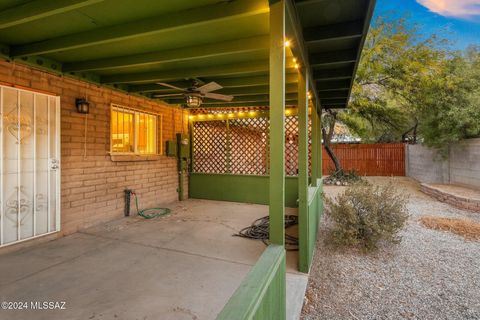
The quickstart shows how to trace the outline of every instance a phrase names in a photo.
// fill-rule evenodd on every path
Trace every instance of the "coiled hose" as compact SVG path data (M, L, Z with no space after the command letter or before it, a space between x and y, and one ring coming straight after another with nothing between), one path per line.
M148 208L140 210L139 211L138 198L135 192L131 192L135 197L135 201L137 212L138 215L141 216L146 219L151 219L165 215L166 215L172 212L169 208Z
M256 220L249 226L241 230L236 234L232 235L235 236L258 240L262 240L267 246L269 242L269 230L270 220L269 216L265 216ZM294 236L285 233L285 243L287 250L292 251L298 250L298 238ZM298 216L292 215L285 215L285 230L293 226L298 224Z

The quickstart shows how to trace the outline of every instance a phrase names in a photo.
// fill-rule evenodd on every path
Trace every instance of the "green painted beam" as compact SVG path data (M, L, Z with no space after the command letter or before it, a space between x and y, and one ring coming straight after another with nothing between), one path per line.
M320 53L312 54L310 57L310 63L312 67L321 66L340 64L347 63L352 63L356 62L357 56L357 50L352 49L350 50L345 50L335 51Z
M102 83L122 83L155 82L174 80L192 78L199 77L197 78L220 76L224 77L229 76L238 76L247 74L268 72L268 61L254 61L248 62L234 64L220 65L208 67L203 67L184 69L178 69L161 71L137 73L112 75L102 77ZM290 68L294 67L293 62L290 63Z
M299 270L302 272L308 272L309 268L309 264L308 227L309 223L308 208L308 182L309 178L308 161L308 98L307 94L308 90L308 76L299 72L298 93L298 165L298 184L299 206Z
M255 102L239 102L235 103L229 102L231 103L215 104L202 104L201 107L206 108L210 108L231 107L248 107L263 106L267 107L271 105L270 104L269 101L257 101ZM296 100L291 100L293 101L286 101L286 105L289 106L294 106L298 105Z
M269 86L269 76L251 76L249 77L225 78L213 78L203 79L207 82L210 81L214 81L220 84L225 88L244 88L260 86ZM130 85L130 91L135 92L173 92L171 91L164 91L170 89L162 89L162 87L156 84L142 84L138 85ZM297 73L287 73L286 78L286 84L293 84L297 83ZM192 85L192 81L179 81L177 82L169 82L169 83L182 88L186 88Z
M255 37L198 46L168 50L166 51L155 52L126 56L108 58L96 60L68 63L64 65L64 71L76 71L97 70L130 67L193 60L223 56L242 53L250 53L268 50L268 36L260 36Z
M344 90L337 90L327 91L321 92L320 97L320 99L340 98L344 98L347 99L349 94L348 88Z
M351 81L349 80L334 80L330 81L325 81L317 82L317 90L319 91L334 90L340 90L349 89Z
M360 38L363 33L363 20L354 20L356 21L351 21L334 24L304 28L303 33L305 41L309 43L319 42L331 40L354 38Z
M166 93L179 92L172 89L159 85L155 83L151 83L147 84L129 85L129 91L132 92L141 92L143 93L156 92L160 94L162 93ZM173 85L180 88L188 88L192 86L193 84L193 79L192 81L186 80L180 80L182 81L169 82L169 84Z
M34 0L0 12L0 29L4 29L26 23L74 10L100 2L105 0Z
M330 105L341 104L345 104L347 103L347 99L345 98L333 99L335 98L330 98L328 99L321 99L322 106L323 105L325 106Z
M309 71L308 74L310 78L309 80L310 86L312 90L311 92L313 96L311 100L315 102L315 107L320 110L320 106L317 102L318 100L315 82L313 80L311 70L312 66L310 60L307 47L304 42L303 28L297 11L293 0L286 0L286 36L291 37L295 40L295 45L291 49L295 56L297 56L300 60L300 64Z
M6 60L9 60L10 58L10 47L8 45L0 44L0 58L2 58Z
M323 3L328 3L332 0L295 0L296 7L297 6L307 6L312 4Z
M270 87L270 132L269 136L270 156L269 202L270 231L270 243L285 246L285 230L284 226L285 220L285 118L285 78L286 56L284 43L286 38L285 27L286 9L285 4L285 0L280 0L270 6ZM278 307L285 308L284 302Z
M250 102L265 101L269 101L269 96L268 94L265 94L261 95L252 95L238 96L234 98L235 99L230 102ZM167 103L176 104L182 104L184 101L183 97L182 99L164 99ZM290 93L285 95L285 100L291 101L293 100L297 100L297 93ZM225 102L216 100L208 99L204 99L204 103L207 104L225 104Z
M225 94L228 95L232 95L236 97L242 96L261 95L269 95L269 88L267 84L262 86L237 87L235 88L226 88L215 91L215 93ZM286 85L286 93L296 93L299 87L294 83L290 83ZM160 94L165 94L178 93L178 91L173 90L167 90L158 93ZM155 97L155 95L152 96Z
M316 80L330 80L347 79L351 79L353 74L353 68L349 67L344 67L342 68L326 69L318 70L314 70L313 75L313 79Z
M159 34L169 31L184 31L191 30L199 26L211 24L218 21L223 21L239 17L246 17L267 14L269 9L263 2L255 0L242 0L244 1L223 2L213 5L196 8L179 12L172 13L123 24L100 28L94 30L67 35L34 43L26 44L12 47L12 55L17 56L35 55L68 50L127 40L137 37Z

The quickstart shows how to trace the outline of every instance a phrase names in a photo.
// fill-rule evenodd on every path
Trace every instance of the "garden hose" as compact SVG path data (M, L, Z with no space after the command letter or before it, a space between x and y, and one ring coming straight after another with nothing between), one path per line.
M172 211L168 208L148 208L140 210L139 209L138 202L138 198L135 192L131 192L135 197L135 201L137 212L138 215L141 216L146 219L151 219L165 215L169 214Z
M269 245L269 233L270 217L266 216L256 220L249 226L244 228L237 233L232 236L235 236L257 240L261 240L265 245ZM287 251L294 251L298 250L299 241L297 237L287 234L285 234L285 244ZM292 215L285 215L285 229L287 229L298 224L298 216Z

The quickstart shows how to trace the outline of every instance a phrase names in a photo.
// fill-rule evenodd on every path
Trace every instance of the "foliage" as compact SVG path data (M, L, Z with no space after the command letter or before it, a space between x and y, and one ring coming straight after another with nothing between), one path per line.
M338 114L338 120L344 123L365 142L390 142L404 140L410 132L430 146L441 148L447 144L470 137L480 136L480 57L480 49L473 47L464 53L450 51L448 42L434 35L427 38L422 37L419 26L412 26L404 19L385 19L379 18L371 29L366 42L356 77L349 109Z
M357 185L349 187L341 194L334 199L330 198L326 198L326 212L333 221L333 226L330 231L330 239L333 244L344 246L359 246L366 251L372 250L376 248L379 241L383 240L395 243L401 240L398 234L405 224L408 218L408 212L406 208L407 199L406 196L396 192L393 183L386 186L373 186L369 184Z
M365 182L355 169L351 169L353 170L344 170L338 171L332 170L332 171L328 177L324 179L325 184L348 185L356 183L363 183Z
M431 81L425 89L425 103L419 107L418 111L420 124L419 131L426 145L437 148L441 151L447 151L444 147L451 143L464 139L480 136L480 49L472 47L464 54L458 53L454 54L453 58L446 61L440 75Z

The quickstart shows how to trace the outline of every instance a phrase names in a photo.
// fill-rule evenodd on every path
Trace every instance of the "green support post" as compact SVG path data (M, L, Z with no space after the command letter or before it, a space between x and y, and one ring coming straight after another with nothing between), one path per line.
M284 227L285 215L285 109L285 6L285 0L280 0L270 4L270 91L269 97L270 103L270 167L269 190L269 206L270 226L269 235L271 243L283 246L285 245L285 231Z
M308 272L309 266L309 261L308 244L309 238L308 234L309 230L308 195L308 97L308 76L303 69L302 72L298 72L298 133L299 137L298 160L298 184L299 206L299 270L302 272Z
M318 116L319 120L318 137L319 146L317 152L318 150L318 157L317 164L318 168L317 171L318 179L321 179L322 177L323 172L322 167L323 147L322 142L322 135L321 116L321 110L320 108L320 113Z
M320 128L320 122L314 105L311 112L311 144L312 142L311 149L311 168L312 166L311 175L311 182L312 186L317 187L318 175L319 177L318 170L318 150L320 147L320 143L318 139L318 131Z

